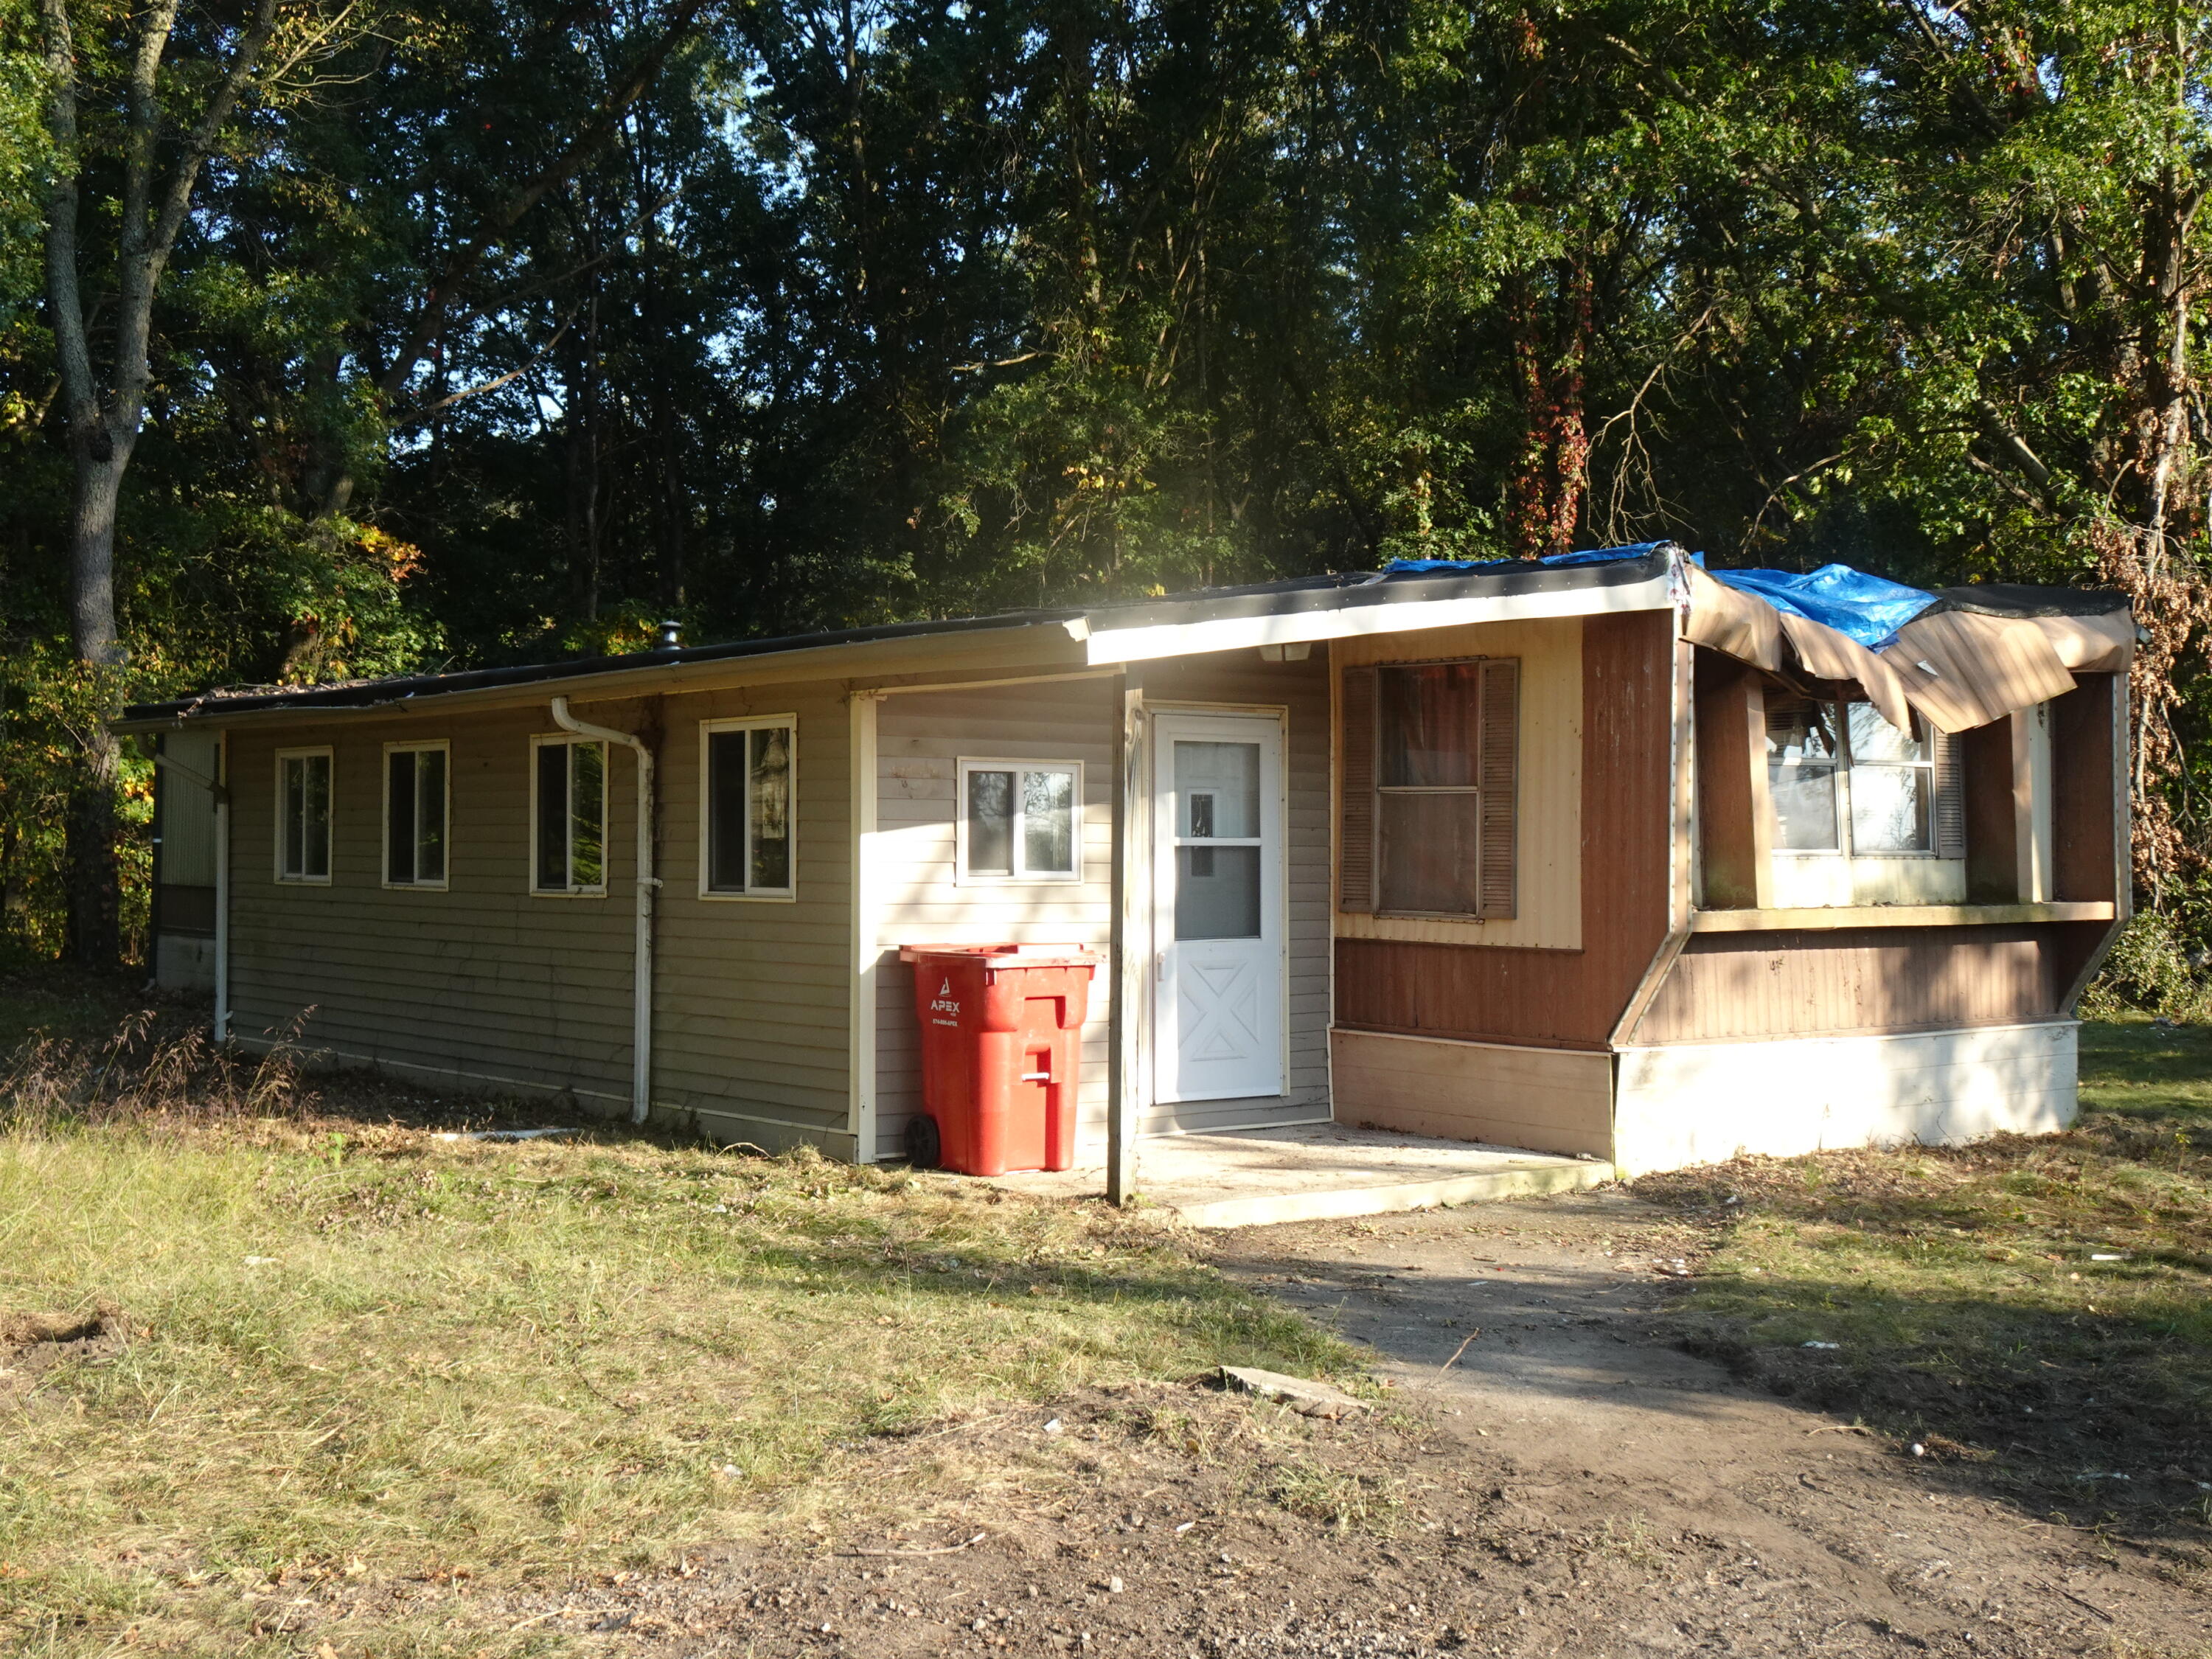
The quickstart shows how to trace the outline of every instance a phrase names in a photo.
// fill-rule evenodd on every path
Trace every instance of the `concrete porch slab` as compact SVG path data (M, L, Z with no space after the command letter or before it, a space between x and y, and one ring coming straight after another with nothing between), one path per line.
M1366 1215L1583 1189L1613 1179L1612 1164L1507 1147L1324 1124L1228 1134L1196 1134L1144 1139L1138 1148L1138 1189L1142 1200L1171 1210L1188 1225L1227 1228ZM1104 1166L1100 1159L1068 1171L1012 1174L992 1179L996 1187L1036 1196L1083 1198L1103 1195Z

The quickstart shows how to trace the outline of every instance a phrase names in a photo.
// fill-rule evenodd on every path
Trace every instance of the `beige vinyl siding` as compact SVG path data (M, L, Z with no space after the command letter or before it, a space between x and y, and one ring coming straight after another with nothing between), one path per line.
M870 840L878 944L877 1154L902 1157L906 1125L921 1106L919 1039L911 968L897 959L902 944L1013 942L1091 946L1104 959L1110 942L1113 803L1120 703L1117 681L1103 678L887 696L877 711L878 792L876 829ZM1082 881L963 887L956 878L957 762L963 757L1083 763ZM1078 1145L1103 1146L1111 973L1103 962L1093 979L1083 1046Z
M848 1092L850 952L849 709L840 683L812 682L671 696L661 702L661 878L656 976L655 1103L694 1114L712 1137L780 1146L804 1138L842 1158L854 1156ZM795 900L700 896L702 760L701 721L773 714L796 716Z
M276 1039L297 1025L304 1046L347 1060L388 1062L462 1085L570 1090L604 1106L629 1099L635 761L618 749L609 761L608 898L535 898L527 892L531 735L555 729L544 711L514 710L469 718L306 721L234 732L230 737L233 855L231 969L234 1033L247 1041ZM451 743L448 890L385 889L382 879L382 755L385 743L436 738ZM320 744L332 750L332 877L326 886L275 880L275 751ZM601 704L579 713L618 727L635 723L637 704Z
M1410 918L1340 912L1334 930L1342 938L1571 950L1582 948L1581 827L1583 618L1577 617L1477 624L1343 640L1334 643L1337 666L1494 656L1514 656L1521 660L1516 852L1517 890L1515 916L1501 920Z
M1328 1029L1331 1022L1331 673L1325 647L1316 647L1304 663L1268 663L1254 649L1145 665L1145 696L1151 708L1286 708L1285 773L1287 787L1287 949L1285 1094L1280 1097L1183 1103L1153 1108L1139 1118L1143 1133L1205 1133L1327 1119L1329 1115Z
M545 708L289 724L233 732L233 1030L246 1039L277 1036L304 1012L307 1047L459 1086L568 1090L608 1110L629 1103L635 811L635 756L611 744L607 789L607 890L605 897L535 896L530 890L531 737L557 730ZM578 719L624 731L659 732L659 799L653 1103L697 1120L710 1136L779 1146L803 1139L851 1156L847 1081L848 720L840 689L819 684L574 706ZM699 720L756 712L798 715L798 902L731 904L697 898ZM450 743L448 886L444 891L381 886L382 745L434 739ZM322 744L333 748L333 875L327 887L273 880L275 750Z

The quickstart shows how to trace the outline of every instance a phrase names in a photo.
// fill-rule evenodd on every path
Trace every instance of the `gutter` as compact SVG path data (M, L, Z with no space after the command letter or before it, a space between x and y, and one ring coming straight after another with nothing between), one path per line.
M652 749L635 734L583 722L571 715L565 696L552 698L550 709L556 725L572 734L629 748L637 756L637 844L635 882L635 903L634 963L632 1123L644 1124L650 1109L654 894L661 884L654 872L654 757Z

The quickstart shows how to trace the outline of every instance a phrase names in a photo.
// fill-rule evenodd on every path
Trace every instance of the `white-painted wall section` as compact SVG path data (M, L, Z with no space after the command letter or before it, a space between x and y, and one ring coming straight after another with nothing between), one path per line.
M1613 1161L1624 1176L1726 1160L1740 1153L1793 1157L1814 1151L1910 1143L1958 1145L2000 1133L2049 1133L2071 1124L2076 1113L2077 1024L2071 1020L1911 1033L1626 1048L1618 1052Z

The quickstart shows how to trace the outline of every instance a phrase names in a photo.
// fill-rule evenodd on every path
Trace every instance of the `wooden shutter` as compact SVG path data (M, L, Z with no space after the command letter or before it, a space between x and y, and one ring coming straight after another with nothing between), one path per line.
M1340 692L1340 815L1338 854L1338 905L1345 912L1370 913L1375 909L1376 775L1377 676L1374 667L1358 666L1343 670Z
M1480 666L1480 704L1479 742L1480 830L1478 915L1486 919L1511 919L1516 912L1516 856L1518 698L1518 659L1501 658L1484 659Z
M1936 850L1940 857L1961 860L1966 856L1966 811L1964 781L1964 745L1958 736L1931 727L1934 748L1936 800L1935 805Z

